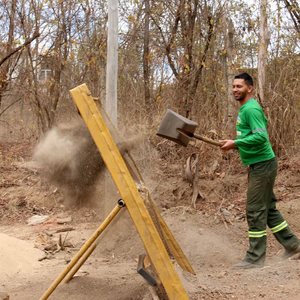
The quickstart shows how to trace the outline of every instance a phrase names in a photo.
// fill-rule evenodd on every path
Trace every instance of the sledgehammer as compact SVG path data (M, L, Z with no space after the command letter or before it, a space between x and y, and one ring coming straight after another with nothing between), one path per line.
M219 147L223 145L221 142L213 140L204 136L199 135L194 133L196 128L198 125L196 122L192 121L169 109L168 108L166 113L160 124L159 131L158 129L157 135L167 139L171 140L176 143L182 145L186 147L192 138L195 138L202 141Z

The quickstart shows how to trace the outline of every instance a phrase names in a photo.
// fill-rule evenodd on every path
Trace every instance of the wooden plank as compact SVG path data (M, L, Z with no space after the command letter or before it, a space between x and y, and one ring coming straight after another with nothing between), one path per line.
M150 193L144 182L144 181L132 157L129 154L124 156L124 160L131 174L136 181L139 185L139 190L146 204L148 211L161 238L170 256L175 258L180 267L184 270L195 275L196 274L191 264L178 243L175 238L173 234L164 220L161 215L159 209L151 197Z
M196 274L194 270L189 261L182 250L180 246L176 240L168 226L160 214L160 213L158 208L151 198L149 196L149 202L152 207L158 221L159 222L160 230L163 236L163 239L165 242L169 251L174 257L182 269L186 271L195 275Z
M95 103L87 86L83 84L71 90L70 92L74 101L80 112L82 117L86 124L114 181L119 191L122 198L125 202L130 215L156 271L158 276L162 283L170 300L184 300L189 298L176 272L165 247L150 216L145 204L138 191L135 183L131 176L123 159Z

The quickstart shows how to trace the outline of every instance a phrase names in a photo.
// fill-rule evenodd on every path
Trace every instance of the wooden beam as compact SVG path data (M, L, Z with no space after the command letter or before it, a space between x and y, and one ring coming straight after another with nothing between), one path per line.
M149 198L149 202L153 209L158 222L160 227L160 230L163 236L163 240L167 246L168 249L171 254L176 260L182 269L186 271L195 275L196 273L193 268L189 261L182 250L180 246L176 240L168 226L160 214L158 207L156 205L150 197Z

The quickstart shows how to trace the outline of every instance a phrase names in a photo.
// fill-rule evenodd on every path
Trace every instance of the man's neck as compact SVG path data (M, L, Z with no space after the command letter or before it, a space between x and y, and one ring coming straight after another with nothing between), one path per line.
M244 105L247 101L248 102L251 98L254 98L250 95L248 96L246 96L243 100L239 101L240 106Z

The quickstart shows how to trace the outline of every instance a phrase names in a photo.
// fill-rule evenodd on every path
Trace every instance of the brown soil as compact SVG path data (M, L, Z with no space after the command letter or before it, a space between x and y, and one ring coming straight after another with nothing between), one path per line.
M147 150L137 149L135 153L143 175L154 199L161 208L163 216L196 271L196 276L185 273L175 265L177 271L191 299L281 299L290 300L300 299L300 260L281 260L282 249L269 233L267 259L265 268L240 271L232 268L233 264L241 260L247 248L247 228L244 211L246 179L246 172L237 162L237 157L233 155L222 160L220 153L218 158L200 162L199 188L204 199L197 199L196 208L191 207L192 189L182 176L183 159L188 153L176 147L166 151L168 144L161 147L158 154L149 144ZM0 143L0 290L9 294L11 300L38 299L76 253L82 244L95 230L114 205L118 196L107 174L98 179L92 201L81 201L80 205L72 208L66 205L62 191L55 186L43 181L36 170L30 167L33 145L24 143ZM102 299L151 299L148 285L136 271L138 256L145 251L125 208L100 238L98 246L93 254L82 267L70 283L60 285L52 295L50 299ZM296 234L300 237L300 165L299 154L287 159L281 160L276 188L276 193L279 199L278 206ZM28 225L27 220L36 214L49 216L42 224ZM200 148L201 153L208 151L212 148ZM151 165L144 160L146 156L152 161ZM216 161L224 161L217 165Z

